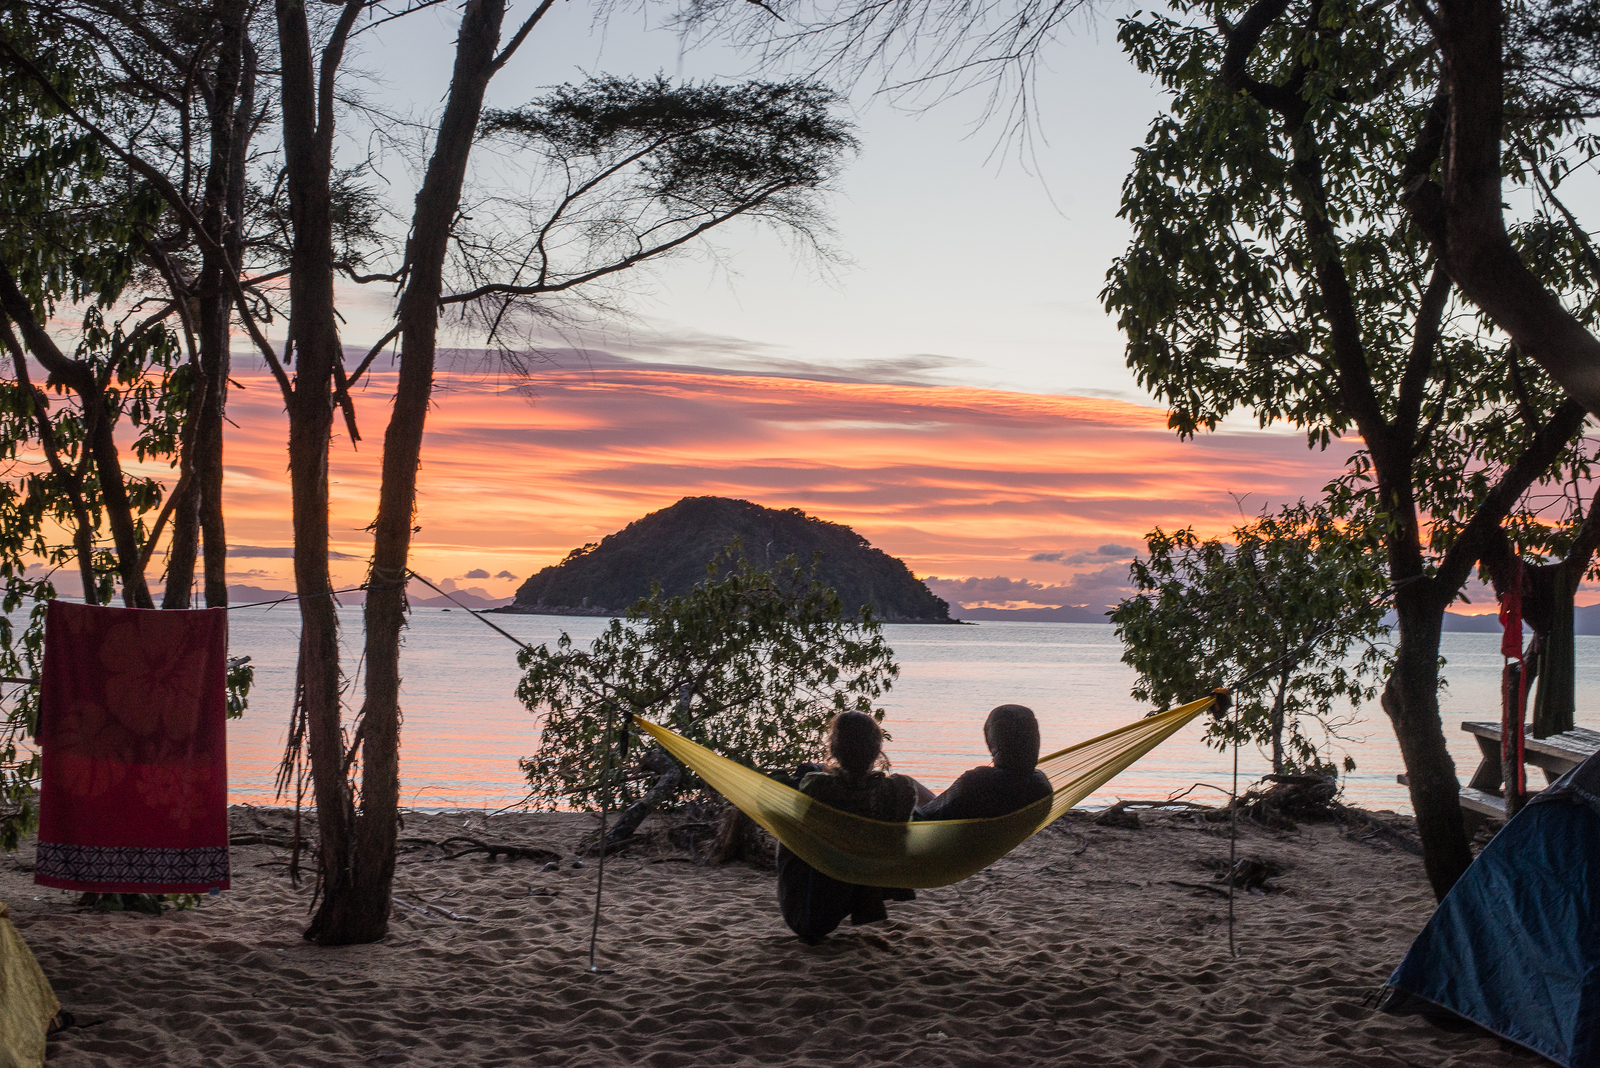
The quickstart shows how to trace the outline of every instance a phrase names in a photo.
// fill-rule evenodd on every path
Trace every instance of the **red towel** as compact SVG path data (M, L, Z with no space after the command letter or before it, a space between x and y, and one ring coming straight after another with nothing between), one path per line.
M227 635L226 609L150 610L89 606L53 600L48 607L39 733L42 756L39 839L35 883L80 891L138 893L197 893L229 886L225 732Z

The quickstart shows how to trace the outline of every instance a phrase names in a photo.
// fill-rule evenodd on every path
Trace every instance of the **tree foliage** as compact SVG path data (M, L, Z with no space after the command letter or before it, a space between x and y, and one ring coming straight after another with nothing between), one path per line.
M139 269L141 249L161 210L148 185L133 178L63 108L99 115L115 110L113 89L86 48L19 5L0 7L0 66L0 583L0 676L36 678L42 664L44 602L57 595L52 576L57 567L77 568L80 584L76 592L92 603L108 602L125 561L104 539L109 525L137 538L164 495L155 477L127 474L96 451L119 432L141 460L175 462L188 402L187 375L175 337L157 316L118 306ZM11 850L36 821L33 796L39 773L38 752L22 743L37 724L38 690L22 685L8 694L0 735L0 848ZM80 323L70 359L49 344L62 372L36 386L27 353L38 350L37 330L66 304Z
M710 567L706 581L683 596L662 599L658 593L636 602L623 619L613 619L588 650L578 649L564 632L553 651L544 644L519 655L526 672L517 694L529 709L544 716L539 752L521 762L540 805L615 809L638 802L657 773L631 715L649 718L750 767L787 770L800 761L819 757L826 725L837 712L854 710L884 717L873 704L899 673L870 609L847 614L837 595L791 556L768 572L730 554L724 574ZM614 744L623 736L633 758L617 776L600 776ZM692 777L682 776L673 794L689 789Z
M1398 202L1396 160L1403 157L1424 123L1438 71L1425 26L1397 15L1366 19L1356 5L1319 5L1277 25L1258 45L1250 77L1258 84L1287 87L1283 113L1219 79L1228 41L1214 26L1241 17L1247 4L1175 5L1178 15L1126 20L1120 38L1137 63L1175 93L1168 112L1153 123L1125 185L1123 212L1136 236L1109 273L1102 299L1128 337L1127 359L1142 385L1171 405L1171 423L1183 435L1214 428L1228 414L1244 408L1264 426L1283 422L1303 429L1314 446L1357 432L1367 438L1332 498L1337 511L1372 518L1394 509L1382 500L1372 452L1373 426L1386 424L1411 439L1410 494L1426 522L1426 550L1436 559L1445 553L1509 468L1527 451L1530 428L1544 424L1564 400L1561 388L1453 296L1420 231ZM1600 278L1581 232L1574 232L1548 200L1512 231L1522 250L1592 320ZM1572 480L1585 478L1592 453L1573 433L1560 460L1537 473L1547 493L1526 498L1512 519L1530 550L1559 551L1584 511ZM1541 111L1518 136L1543 148L1545 162L1583 146L1564 142L1568 119ZM1533 181L1526 163L1512 168L1520 181Z
M705 242L713 229L738 219L767 223L815 248L822 248L827 229L820 196L856 145L848 123L838 116L836 94L820 85L799 81L710 84L603 76L564 86L519 108L486 111L480 131L491 148L512 153L527 185L482 192L481 212L495 220L493 228L461 229L453 255L453 277L461 291L444 296L446 304L467 304L494 337L517 318L510 311L541 320L575 297L594 303L597 283Z
M94 287L95 299L145 316L91 324L92 348L63 354L43 325L46 301L27 288L36 270L19 260L13 286L0 259L0 296L23 337L7 346L20 369L34 357L82 403L82 440L68 436L61 469L84 484L74 508L80 559L115 565L125 601L150 606L144 571L163 522L171 523L165 607L187 607L203 530L207 604L226 603L221 441L233 324L243 325L281 390L288 413L296 586L301 595L301 682L288 766L308 755L319 809L320 897L308 936L324 944L376 940L386 931L397 819L401 631L422 435L432 392L440 305L486 310L476 322L497 338L509 308L543 319L567 296L608 308L582 288L692 244L733 218L762 218L814 243L823 228L818 193L853 143L826 90L800 83L722 87L596 79L520 108L497 137L535 181L511 194L463 201L489 83L512 59L553 6L537 4L503 37L504 0L463 6L446 104L427 133L427 157L409 216L384 213L363 180L372 159L348 158L359 142L342 124L367 114L353 102L346 56L357 34L429 4L394 11L368 0L264 6L245 0L131 6L112 0L8 0L3 8L73 53L55 66L104 80L105 108L48 68L45 54L13 36L0 37L0 74L27 86L61 134L23 175L61 181L85 226L106 220L88 201L104 165L106 193L138 194L156 216L133 225L125 257L140 287ZM365 690L355 725L344 723L344 684L327 561L329 443L339 414L351 441L359 439L353 391L391 341L399 340L399 372L387 429L366 611ZM347 367L335 279L395 284L394 322L354 367ZM118 458L130 420L141 420L141 458L177 456L176 486L124 479ZM131 379L114 369L160 343L174 362ZM397 219L380 272L362 274L372 240L388 218ZM105 553L91 511L98 492L115 552ZM289 329L281 349L267 340L263 326L282 313ZM66 253L64 271L83 294L93 280ZM469 232L473 210L497 216L481 235ZM94 568L84 564L86 593L100 599ZM276 126L281 137L257 149L253 139ZM113 417L125 420L122 444L113 436Z
M1130 582L1138 592L1120 603L1110 617L1126 647L1123 659L1140 674L1132 696L1164 708L1219 686L1233 687L1234 715L1211 721L1206 738L1220 748L1241 740L1270 749L1274 772L1335 772L1331 751L1345 703L1355 706L1372 699L1388 660L1381 645L1384 585L1371 538L1338 526L1324 510L1300 504L1234 528L1230 540L1200 538L1191 527L1170 533L1158 529L1147 536L1148 556L1130 565ZM1355 769L1347 754L1343 770Z
M1329 498L1333 512L1378 536L1398 618L1398 643L1382 701L1401 743L1434 890L1444 894L1471 858L1461 826L1456 779L1438 718L1439 636L1443 615L1502 522L1525 529L1530 546L1556 550L1573 538L1582 510L1575 481L1587 473L1592 450L1581 434L1583 413L1550 377L1461 300L1412 213L1401 206L1411 152L1436 121L1440 62L1433 33L1409 7L1369 8L1348 0L1264 4L1203 0L1124 20L1119 37L1136 62L1173 94L1168 112L1154 122L1124 187L1123 213L1135 231L1128 250L1113 266L1102 298L1128 337L1128 362L1146 387L1171 405L1173 426L1185 436L1211 427L1236 410L1301 428L1317 447L1357 433L1361 444ZM1512 233L1527 258L1586 315L1593 313L1594 260L1548 197ZM1527 108L1513 131L1547 159L1581 148L1570 117ZM1540 188L1560 182L1562 170L1545 167ZM1511 158L1512 177L1529 178L1530 167Z

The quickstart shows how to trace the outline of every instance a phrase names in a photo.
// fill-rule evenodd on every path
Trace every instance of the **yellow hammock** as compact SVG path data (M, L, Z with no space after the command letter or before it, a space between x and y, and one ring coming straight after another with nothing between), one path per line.
M1215 703L1211 696L1138 721L1042 758L1039 763L1055 790L1051 796L999 818L898 823L874 820L840 811L638 716L633 720L669 752L806 862L825 874L850 883L889 887L930 888L958 882L988 866L1056 819Z

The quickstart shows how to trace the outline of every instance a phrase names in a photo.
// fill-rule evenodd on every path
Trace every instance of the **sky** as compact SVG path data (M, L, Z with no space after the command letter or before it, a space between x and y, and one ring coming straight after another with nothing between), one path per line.
M1193 526L1212 536L1267 508L1318 494L1359 443L1312 452L1298 432L1257 430L1243 419L1192 442L1180 442L1123 366L1122 339L1097 302L1105 272L1128 238L1117 214L1122 180L1162 97L1119 53L1112 6L1097 20L1075 22L1043 56L1030 139L1009 141L976 95L910 108L857 85L847 103L862 147L830 195L833 259L821 264L768 230L734 226L718 233L715 253L685 257L629 278L625 317L549 339L525 377L495 366L464 335L440 380L424 452L414 563L432 580L502 598L536 569L686 495L728 495L849 524L957 606L1112 605L1123 595L1128 563L1150 528ZM688 49L651 5L617 13L597 26L587 5L561 4L491 87L489 106L516 106L560 83L606 73L721 79L792 72L753 69L750 56L721 47ZM226 459L232 581L279 589L291 586L283 404L240 338ZM372 75L364 90L381 106L425 119L439 110L450 64L456 9L441 5L361 37L351 63ZM364 442L335 441L333 464L335 576L351 585L362 579L391 374L382 358L357 400ZM348 287L340 293L347 347L364 350L384 329L392 292ZM378 160L393 203L404 206L415 177L398 153ZM351 115L344 129L346 161L378 142Z
M718 367L784 360L810 369L915 368L929 381L1149 401L1124 369L1121 338L1097 303L1106 270L1126 242L1126 228L1116 218L1122 180L1162 97L1122 58L1110 14L1090 23L1078 22L1048 51L1037 94L1037 122L1028 145L1004 139L1004 122L984 122L982 94L910 110L859 86L844 105L862 145L829 198L837 262L822 266L771 230L738 224L717 232L718 255L686 258L630 279L632 321L576 340L646 358L662 347ZM685 48L677 33L659 25L667 9L654 5L617 13L595 28L588 5L558 5L490 88L489 107L516 107L557 85L600 73L727 79L786 76L793 70L754 69L752 56L723 47ZM399 20L362 41L354 63L377 74L373 97L420 116L437 112L448 74L454 9L444 7ZM398 190L407 181L391 157L389 174ZM370 144L352 127L352 150Z
M527 381L483 374L469 353L441 377L424 447L414 548L417 569L433 581L503 597L534 570L684 496L719 494L806 512L850 525L878 547L902 558L952 605L1005 607L1115 604L1140 537L1153 526L1225 530L1265 502L1314 495L1341 467L1347 448L1312 454L1276 435L1232 431L1181 444L1158 409L1105 398L852 379L756 374L638 361L591 351L575 370L548 370ZM288 588L291 561L283 552L290 498L283 477L285 428L275 384L260 372L236 375L227 458L231 581L271 589ZM371 539L364 531L375 509L386 374L356 395L361 442L353 448L341 431L332 454L333 572L341 585L360 583Z

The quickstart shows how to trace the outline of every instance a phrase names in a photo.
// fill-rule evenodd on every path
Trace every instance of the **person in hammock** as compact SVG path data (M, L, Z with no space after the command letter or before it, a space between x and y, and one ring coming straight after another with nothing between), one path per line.
M910 778L877 770L882 754L882 731L873 717L856 711L835 715L830 728L828 746L834 765L804 774L797 787L803 793L841 811L891 823L909 821L917 800L917 788ZM777 855L779 908L786 923L806 944L817 945L848 917L854 925L887 919L884 888L850 884L826 876L780 845ZM889 892L898 898L905 893Z
M1032 709L1017 704L1003 704L992 710L984 725L985 740L992 757L992 764L967 770L942 794L921 796L913 818L920 820L953 820L993 818L1008 814L1048 796L1053 792L1049 779L1036 767L1040 748L1040 730Z

